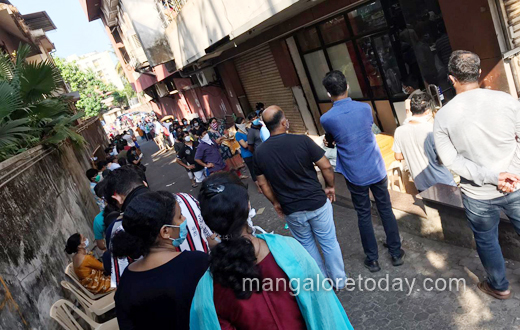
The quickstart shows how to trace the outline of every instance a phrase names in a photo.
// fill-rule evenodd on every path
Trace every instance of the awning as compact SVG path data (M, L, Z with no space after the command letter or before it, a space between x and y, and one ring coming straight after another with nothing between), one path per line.
M100 16L101 12L100 7L101 9L101 0L80 0L80 3L86 15L89 22L98 19Z
M45 32L51 31L57 29L53 22L45 11L33 13L22 15L22 17L25 22L31 30L36 30L41 29Z

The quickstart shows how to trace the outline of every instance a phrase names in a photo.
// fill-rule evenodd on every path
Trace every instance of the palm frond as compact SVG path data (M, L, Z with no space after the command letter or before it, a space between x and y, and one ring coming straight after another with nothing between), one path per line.
M32 127L26 125L30 122L28 118L22 118L24 119L13 120L0 123L0 148L15 145L21 145L23 141L34 137L35 133L38 133L38 130Z
M6 53L0 53L0 80L5 80L10 81L13 77L15 71L14 64L10 55Z
M17 69L18 69L22 68L25 64L27 58L31 51L31 47L27 44L20 43L17 51L16 52L16 56L15 65Z
M22 100L17 91L13 86L6 81L0 81L0 121L9 116L14 112L23 108Z
M77 145L82 145L85 143L85 139L80 135L70 128L66 126L62 125L56 125L51 132L51 136L50 136L42 141L44 144L48 144L55 145L69 138Z
M28 103L33 103L41 101L47 97L52 95L52 92L56 90L57 87L56 82L56 74L54 66L46 61L38 63L34 62L24 64L19 70L20 78L20 94L23 100Z
M49 119L55 119L63 115L71 115L70 111L66 103L60 98L47 98L42 101L37 103L32 106L31 110L31 114L35 116L38 120Z

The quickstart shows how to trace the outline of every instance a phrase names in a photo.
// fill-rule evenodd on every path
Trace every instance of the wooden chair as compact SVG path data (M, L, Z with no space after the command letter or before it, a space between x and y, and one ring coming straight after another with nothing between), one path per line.
M76 285L92 300L96 300L101 298L102 297L107 295L109 293L98 294L94 294L89 291L81 284L79 279L75 273L73 269L73 264L71 263L66 267L65 272L65 274L69 276Z
M83 291L79 289L71 283L66 281L61 281L62 287L72 293L72 294L84 309L85 313L89 315L93 320L97 316L102 315L111 310L115 307L115 299L114 301L115 289L108 294L99 299L95 300L90 299Z
M51 307L50 314L51 318L57 321L64 329L69 330L85 330L78 322L75 317L74 313L82 319L94 330L118 330L119 328L116 317L106 322L101 324L96 322L90 318L79 309L75 306L69 301L64 299L60 299L55 303Z

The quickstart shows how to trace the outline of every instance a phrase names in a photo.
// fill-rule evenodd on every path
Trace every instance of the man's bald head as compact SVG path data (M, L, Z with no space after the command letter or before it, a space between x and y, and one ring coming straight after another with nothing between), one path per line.
M285 118L284 112L282 110L279 106L273 105L264 110L263 115L262 113L262 118L268 130L271 132L275 131L280 128L280 126L282 122Z

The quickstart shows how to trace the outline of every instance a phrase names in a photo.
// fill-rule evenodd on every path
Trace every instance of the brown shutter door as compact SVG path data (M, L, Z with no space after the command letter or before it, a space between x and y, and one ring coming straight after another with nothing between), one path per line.
M235 66L252 108L255 109L256 103L260 102L264 103L266 107L272 105L278 105L284 110L286 117L290 122L290 131L296 133L305 133L306 129L292 92L291 87L285 87L268 44L264 45L235 59Z

